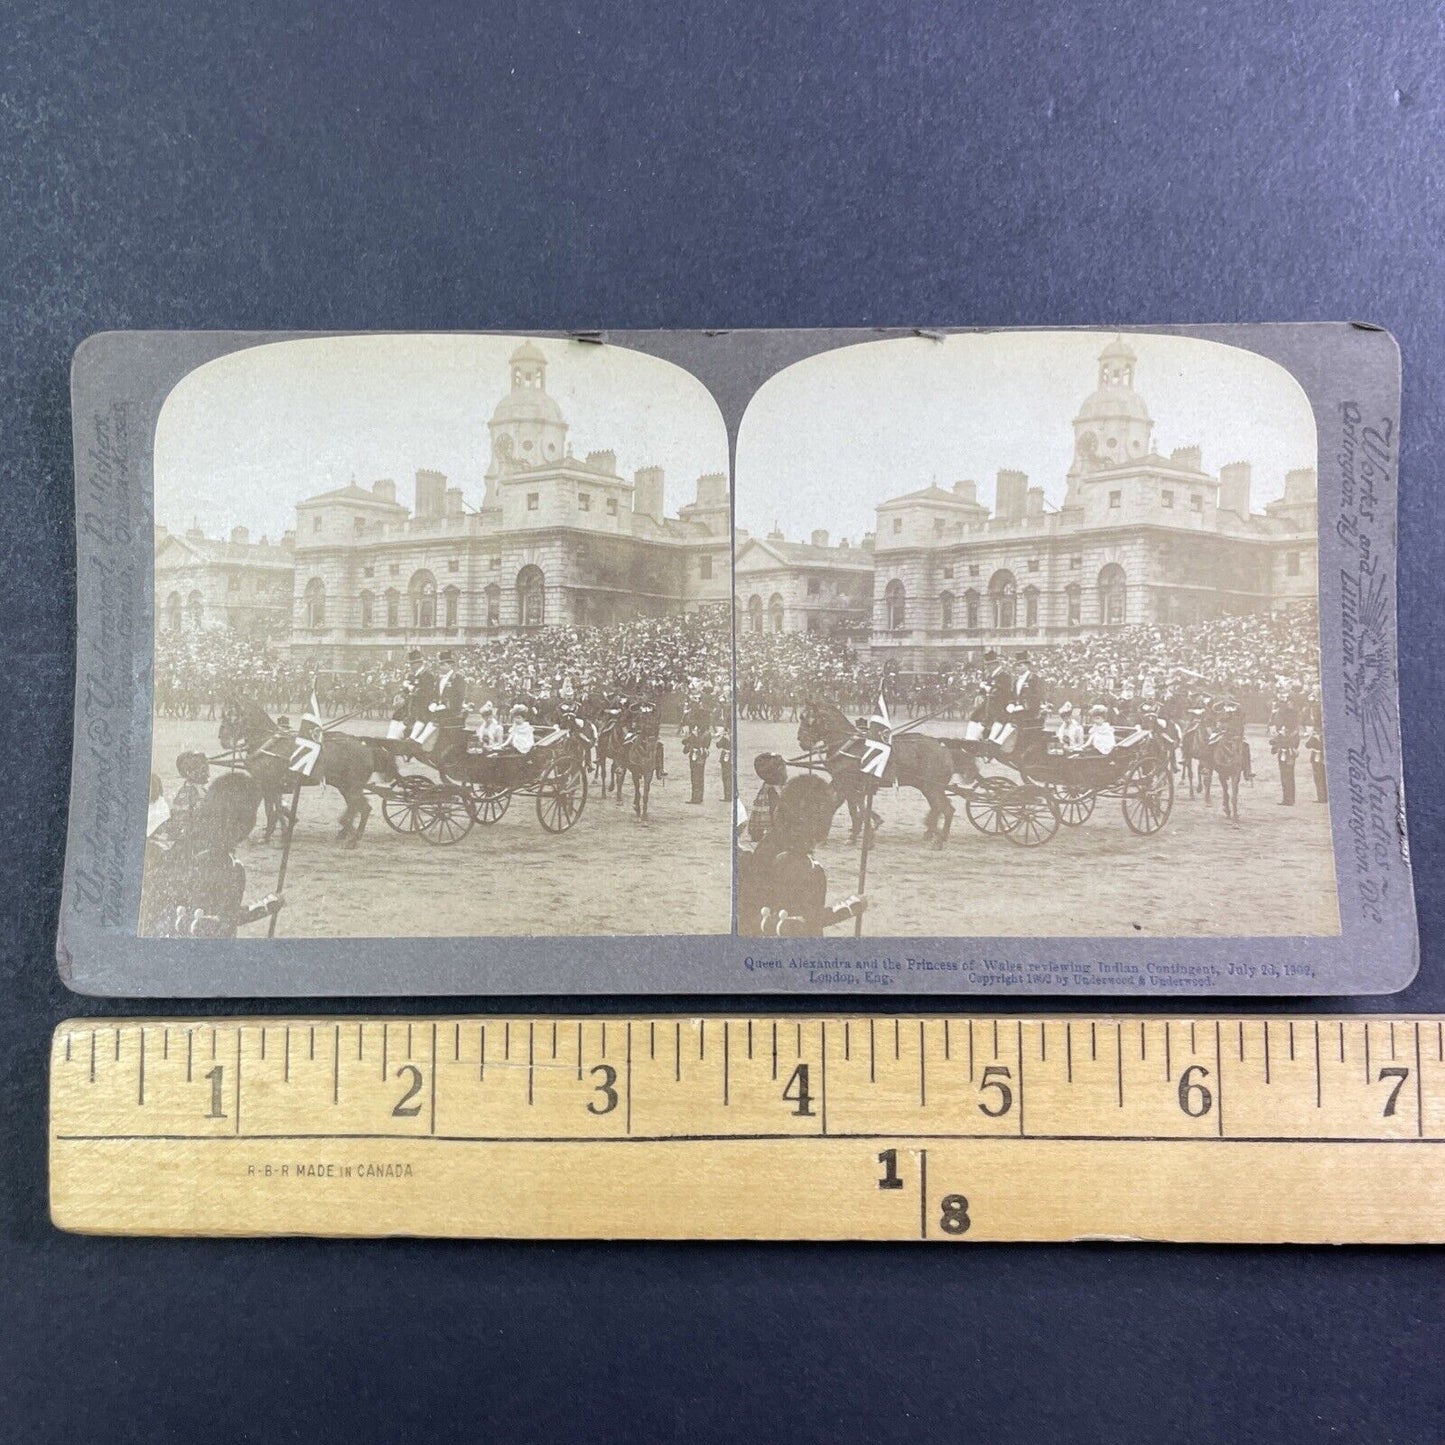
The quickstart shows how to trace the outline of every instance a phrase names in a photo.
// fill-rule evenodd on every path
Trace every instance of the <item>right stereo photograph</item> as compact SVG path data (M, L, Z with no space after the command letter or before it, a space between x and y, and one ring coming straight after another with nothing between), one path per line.
M891 937L1337 935L1339 919L1321 704L1316 418L1301 385L1276 361L1220 342L1158 334L1047 331L885 339L826 351L776 373L751 400L739 430L734 477L739 933L816 933L863 913L868 935Z

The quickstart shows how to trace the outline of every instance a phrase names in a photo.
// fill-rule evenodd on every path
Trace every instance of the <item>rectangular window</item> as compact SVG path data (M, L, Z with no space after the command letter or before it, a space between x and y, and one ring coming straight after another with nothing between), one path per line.
M807 595L811 597L816 597L820 595L821 587L820 579L810 576L807 580Z
M539 493L534 492L527 494L526 506L528 511L535 511L539 510Z
M1027 569L1030 573L1037 573L1040 569L1040 562L1038 558L1032 558L1028 560Z
M366 524L364 517L358 517L354 519L353 525L354 535L359 536L364 535Z
M447 565L447 569L449 573L456 573L460 571L460 564L459 559L449 559Z
M1171 490L1165 490L1161 492L1161 506L1166 509L1172 509L1174 506L1174 492Z
M1300 575L1301 569L1301 554L1297 551L1290 551L1286 557L1287 574L1292 577Z
M389 573L391 576L395 576L399 575L400 567L398 563L393 562L389 566Z
M968 568L969 576L972 577L978 577L980 574L979 564L975 563L971 563Z
M618 499L615 497L608 497L606 506L607 514L611 516L618 516Z
M591 497L589 493L583 492L579 492L578 497L578 507L580 512L590 512L591 508Z
M1080 570L1082 563L1082 556L1077 554L1070 557L1070 570Z
M228 592L238 592L241 588L241 577L237 574L230 574L228 577Z
M1203 506L1203 499L1201 494L1191 494L1191 510L1198 512L1202 512Z
M1109 505L1110 509L1118 509L1121 507L1122 493L1119 489L1109 492Z
M500 555L494 555L489 558L489 568L492 570L499 570L501 565L501 560Z
M934 518L934 529L935 533L940 535L944 532L945 522L943 518Z
M700 579L707 580L712 578L713 572L713 558L709 555L703 555L699 557L699 575Z
M322 518L319 514L313 517L313 532L319 532L322 527Z
M368 565L363 567L362 574L365 578L372 578L374 575L374 565Z
M902 530L902 517L895 517L893 520L892 529L894 534L899 534Z
M942 574L945 579L953 579L954 571L952 564L945 564L942 569Z

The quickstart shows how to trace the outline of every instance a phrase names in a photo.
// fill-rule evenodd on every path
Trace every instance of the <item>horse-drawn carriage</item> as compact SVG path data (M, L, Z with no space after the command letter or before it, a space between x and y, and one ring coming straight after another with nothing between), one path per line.
M506 814L514 797L533 797L538 821L547 832L559 834L569 830L583 814L589 791L586 749L573 729L559 725L536 739L532 747L523 753L512 747L480 748L463 741L443 749L439 756L428 756L403 748L398 764L410 759L431 768L437 776L397 768L394 779L371 790L380 797L384 821L400 834L416 834L437 847L457 843L478 823L493 825Z
M1017 778L976 770L973 783L951 786L950 791L964 800L965 812L973 826L987 835L1002 837L1019 846L1037 846L1049 841L1062 826L1078 826L1090 819L1100 798L1118 799L1126 826L1142 837L1158 832L1169 819L1174 799L1174 779L1167 752L1148 730L1141 729L1106 754L1090 751L1066 753L1034 748L1016 760L993 749L989 755L1012 766ZM953 748L971 746L954 742Z

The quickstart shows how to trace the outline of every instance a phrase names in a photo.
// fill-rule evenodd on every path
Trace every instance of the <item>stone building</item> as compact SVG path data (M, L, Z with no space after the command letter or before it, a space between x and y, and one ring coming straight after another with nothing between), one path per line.
M1316 472L1303 468L1286 474L1283 498L1253 511L1251 465L1239 460L1208 473L1199 446L1176 447L1166 457L1155 450L1152 418L1135 384L1136 353L1117 338L1099 356L1097 385L1073 419L1074 451L1061 507L1048 508L1043 490L1018 471L999 471L993 512L978 502L973 481L960 481L950 489L933 486L888 499L877 507L870 646L873 658L893 658L904 671L934 671L975 658L987 647L1005 651L1142 623L1187 624L1226 614L1261 611L1309 602L1318 597Z
M855 547L845 538L831 546L827 531L816 530L807 543L789 542L776 530L764 538L754 538L741 531L737 536L735 608L739 629L756 633L794 631L816 632L866 642L870 624L874 569L871 537Z
M154 591L156 628L159 632L227 627L252 636L284 636L291 624L294 565L293 534L287 533L278 544L263 538L253 544L245 527L235 527L227 539L209 538L197 526L178 534L157 526L154 542Z
M347 486L307 498L298 504L292 648L322 667L350 668L393 653L400 647L471 643L552 625L601 626L644 616L667 616L709 607L727 608L730 597L730 497L725 473L699 476L694 497L674 518L664 514L664 469L647 465L625 478L611 449L575 455L561 409L546 389L546 356L534 343L524 342L509 357L509 387L488 421L489 454L480 505L469 506L462 489L434 470L417 471L412 507L402 504L393 480Z

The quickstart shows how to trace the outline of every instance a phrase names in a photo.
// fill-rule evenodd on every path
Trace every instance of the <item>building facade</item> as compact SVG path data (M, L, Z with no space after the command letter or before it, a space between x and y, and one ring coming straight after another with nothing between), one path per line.
M561 410L546 388L546 359L541 349L526 341L509 358L510 388L488 421L489 455L480 505L469 506L462 490L437 471L417 471L412 508L399 501L393 480L344 487L304 499L297 507L292 647L319 667L346 669L391 655L400 647L474 643L553 625L603 626L640 617L673 615L710 607L726 610L730 599L730 495L725 473L699 476L693 500L671 518L664 513L664 470L650 465L625 478L610 449L575 456Z
M253 544L245 527L234 528L227 539L211 538L195 527L178 534L157 526L154 551L154 597L156 629L163 632L226 628L251 636L284 637L291 624L294 569L294 538L289 533L277 544L264 538Z
M814 531L808 543L787 542L779 531L757 539L740 532L737 539L735 608L738 628L753 633L794 631L820 633L866 643L870 626L874 571L871 537L860 546L852 546L846 538L831 546L827 531Z
M1074 452L1061 507L1049 509L1042 489L1016 470L999 472L994 511L980 504L972 481L922 489L883 502L877 509L870 646L873 658L893 658L902 670L927 672L974 660L986 647L1004 651L1099 633L1134 624L1190 624L1223 614L1256 612L1313 602L1318 594L1316 473L1309 467L1287 473L1283 497L1256 513L1251 506L1252 474L1248 461L1230 463L1214 475L1204 470L1199 446L1176 447L1167 457L1155 450L1150 411L1135 386L1136 355L1118 338L1099 356L1097 386L1073 418Z

